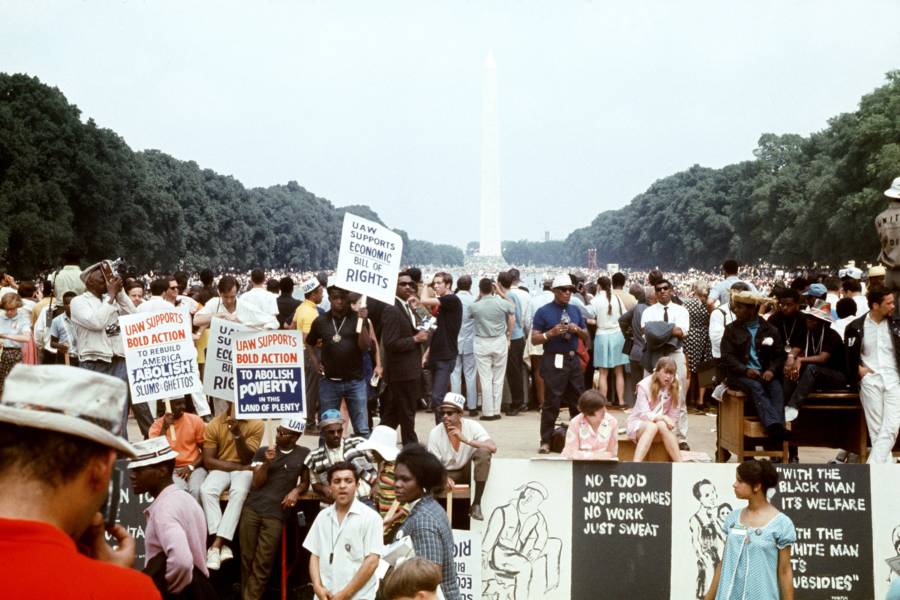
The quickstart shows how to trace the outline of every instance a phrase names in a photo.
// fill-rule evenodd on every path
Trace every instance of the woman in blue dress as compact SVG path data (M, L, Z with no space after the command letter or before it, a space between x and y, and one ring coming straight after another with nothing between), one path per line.
M705 600L794 600L791 561L791 546L796 540L796 533L792 520L769 503L769 497L777 485L778 473L769 461L750 460L742 463L737 467L736 481L733 487L737 498L747 500L747 508L733 510L722 525L726 538L723 559L718 566Z

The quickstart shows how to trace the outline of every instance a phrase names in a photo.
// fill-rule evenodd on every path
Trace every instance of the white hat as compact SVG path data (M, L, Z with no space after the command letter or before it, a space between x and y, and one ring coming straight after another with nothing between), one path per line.
M300 420L288 419L281 419L280 427L302 435L305 429L305 422Z
M92 272L100 268L102 263L102 261L93 264L82 271L79 276L82 282L87 283L87 281Z
M171 447L165 435L140 441L135 443L136 457L128 462L127 469L133 469L148 466L176 459L177 454Z
M304 280L301 284L301 290L304 295L308 294L312 292L320 286L319 280L315 277L311 277Z
M556 276L553 280L551 288L555 289L560 288L574 288L575 286L573 284L570 276L566 274L561 274Z
M862 270L852 265L849 265L845 268L839 270L839 278L847 277L858 280L862 278Z
M399 451L397 447L397 433L395 429L384 425L378 425L373 429L369 438L358 446L356 447L360 450L368 450L376 452L387 461L391 462L395 461Z
M884 191L884 195L889 198L900 199L900 176L894 179L890 188Z
M886 277L886 268L882 265L874 265L869 268L868 273L868 278L879 277Z
M6 378L2 398L0 402L0 421L12 423L20 426L54 431L91 440L131 456L136 454L135 448L122 437L122 417L127 401L127 386L121 379L80 368L61 365L29 365L17 364Z
M462 412L464 409L466 398L460 394L451 392L447 392L440 406L448 406Z

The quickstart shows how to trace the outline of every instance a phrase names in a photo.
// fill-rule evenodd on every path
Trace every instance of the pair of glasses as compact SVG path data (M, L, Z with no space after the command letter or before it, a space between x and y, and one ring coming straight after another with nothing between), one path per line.
M443 410L438 413L442 416L450 416L454 415L457 411L449 410Z
M661 287L657 287L654 289L658 292L662 292L667 291L671 289L669 286L659 286Z
M398 286L403 287L415 287L415 283L413 282L400 282L399 281Z

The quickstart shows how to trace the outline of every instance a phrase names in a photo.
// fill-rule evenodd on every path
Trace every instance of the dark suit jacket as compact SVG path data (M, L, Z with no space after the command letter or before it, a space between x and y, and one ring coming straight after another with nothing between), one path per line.
M396 299L394 305L384 307L381 316L381 342L384 348L385 356L385 378L388 383L394 382L416 380L421 376L422 368L421 364L422 354L420 344L413 341L413 336L417 333L404 309Z

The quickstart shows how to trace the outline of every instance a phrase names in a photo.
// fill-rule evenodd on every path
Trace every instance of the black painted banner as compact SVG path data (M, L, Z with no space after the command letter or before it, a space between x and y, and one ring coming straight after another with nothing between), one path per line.
M578 461L573 464L571 597L579 599L618 598L668 598L671 561L671 465L664 463L613 463Z
M871 495L869 469L854 465L830 465L791 465L779 466L780 479L777 492L771 501L774 506L792 518L797 532L797 541L792 548L792 562L796 600L845 600L874 598L871 516Z

